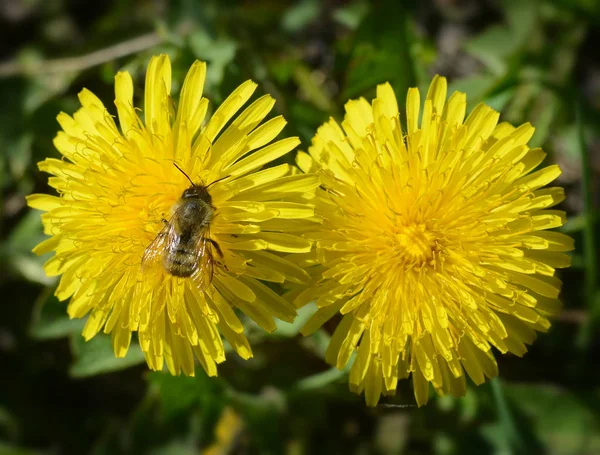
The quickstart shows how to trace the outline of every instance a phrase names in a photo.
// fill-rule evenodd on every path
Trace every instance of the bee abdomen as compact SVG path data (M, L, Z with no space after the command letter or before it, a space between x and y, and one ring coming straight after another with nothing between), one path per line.
M193 246L188 248L187 246L179 244L175 249L168 251L164 257L163 264L164 267L167 272L174 276L181 277L189 277L194 273L196 266L196 259Z

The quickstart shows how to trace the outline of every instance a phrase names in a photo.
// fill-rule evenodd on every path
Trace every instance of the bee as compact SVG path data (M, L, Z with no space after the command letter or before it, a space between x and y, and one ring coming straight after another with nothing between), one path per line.
M176 277L191 277L203 280L207 275L210 282L214 272L214 265L213 248L222 260L224 254L217 242L210 238L209 228L215 214L216 209L212 204L212 198L208 190L211 185L221 180L217 180L208 185L194 183L190 178L178 165L174 163L175 167L190 181L191 186L184 190L180 198L174 206L173 215L169 221L164 220L165 226L152 242L145 250L142 259L142 267L160 260L165 271Z

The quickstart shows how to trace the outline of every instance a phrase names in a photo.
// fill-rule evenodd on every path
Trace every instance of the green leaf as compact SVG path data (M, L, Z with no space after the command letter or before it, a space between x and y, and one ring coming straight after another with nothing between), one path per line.
M342 25L343 25L352 30L356 29L367 14L369 9L369 4L365 1L355 1L343 5L335 9L332 16L335 21Z
M226 384L218 378L209 378L202 368L197 368L196 372L194 377L180 376L172 376L171 374L163 372L152 372L148 374L148 381L158 393L163 410L167 416L171 416L188 411L191 406L198 405L206 412L209 408L220 411L224 404L225 400L225 396Z
M377 84L390 82L396 93L399 103L404 104L407 88L416 84L415 67L417 63L412 56L412 41L413 37L412 24L405 8L400 3L389 0L378 3L366 17L356 32L352 53L348 67L345 86L341 94L341 99L346 100L363 94L367 91L373 91Z
M302 338L300 342L304 348L312 352L316 356L324 360L329 344L331 340L331 336L322 328L314 333L308 337Z
M153 449L148 453L151 455L198 455L199 452L197 447L193 443L186 441L176 441L178 440L169 442L165 445Z
M583 229L583 250L585 262L584 286L586 302L589 308L590 316L580 328L577 339L577 346L581 349L588 349L593 336L594 330L600 318L600 309L595 298L597 292L598 266L596 232L593 218L597 212L595 206L594 173L592 167L592 160L590 156L590 149L586 135L583 105L580 100L577 104L576 119L582 168L581 181L583 197L583 210L586 222Z
M465 45L465 49L484 63L494 73L498 75L504 75L508 69L507 60L527 43L528 38L535 25L537 17L537 1L504 0L507 25L499 25L488 27L482 33L468 41Z
M28 86L23 103L24 111L29 114L33 113L42 105L48 101L61 95L68 89L72 82L78 74L75 72L63 72L59 73L45 74L34 76L28 82Z
M27 170L31 164L32 150L32 144L35 137L29 132L24 132L20 136L12 138L8 138L3 141L6 148L5 151L7 159L9 172L12 178L17 181L23 178Z
M236 54L238 46L236 42L228 38L214 38L203 30L199 30L190 35L188 43L191 50L195 57L201 60L209 62L207 72L205 85L208 92L214 90L222 81L227 67L233 60Z
M61 302L53 295L54 287L47 287L42 292L35 303L29 330L29 335L33 338L43 340L60 338L79 333L83 330L85 323L85 319L70 319L67 313L67 302Z
M335 107L329 94L322 83L309 68L299 63L295 68L293 74L294 79L301 90L303 96L312 104L320 110L333 114Z
M490 96L486 96L485 101L486 104L491 107L497 111L501 112L511 99L514 95L514 90L506 89L494 94Z
M283 437L284 433L284 413L287 407L287 403L286 396L279 390L272 387L263 389L261 395L253 395L233 390L229 390L228 396L232 407L242 416L248 427L249 431L261 449L261 453L284 453L283 449L284 445Z
M37 451L35 450L22 447L18 447L11 445L7 445L0 441L0 455L42 455L44 452Z
M277 328L273 335L273 336L277 337L278 336L288 338L294 337L299 333L301 328L312 315L316 311L316 307L313 303L312 305L307 305L297 310L297 315L293 322L290 323L276 319L276 324Z
M552 130L552 125L557 114L560 110L560 103L558 97L551 92L545 91L537 98L533 109L535 117L531 119L531 123L536 127L535 132L529 144L530 148L540 147L544 145Z
M282 25L285 30L289 32L296 32L300 31L308 26L313 22L318 19L321 11L321 6L319 1L315 0L302 0L289 9L287 9L282 19Z
M520 453L525 451L526 445L522 437L514 418L504 393L504 386L499 377L495 377L490 380L490 385L493 393L496 410L498 417L497 423L491 426L492 431L488 433L488 437L496 446L500 452L512 453L514 450Z
M9 255L9 260L13 270L19 273L21 277L29 281L45 285L53 285L56 281L55 277L47 277L43 269L43 264L45 260L32 254L26 254L18 252Z
M487 75L481 75L477 76L471 76L456 80L449 84L449 94L457 90L466 94L469 105L473 105L478 102L483 100L492 89L496 83L497 79L493 76Z
M297 389L302 390L313 390L320 389L346 376L348 368L344 370L340 370L334 367L330 368L330 369L323 372L312 375L302 379L296 383Z
M119 358L115 357L110 337L104 334L99 334L87 342L80 335L74 335L71 339L72 350L75 357L75 361L71 366L69 371L71 376L76 377L87 377L122 370L143 363L145 360L144 355L138 343L133 340L127 354L124 358Z
M511 385L506 384L505 391L507 398L513 403L513 407L517 409L525 415L537 437L551 453L556 455L600 453L600 422L597 415L580 399L571 392L560 388L538 384L532 385L527 384Z
M27 212L19 222L16 227L12 229L8 237L7 242L10 248L14 250L30 252L35 245L46 237L42 234L42 225L40 216L42 212L41 211L32 209Z
M480 430L483 436L495 449L493 453L497 455L512 455L515 453L521 453L513 451L510 440L505 433L505 428L501 421L496 421L496 422L485 424L481 426Z
M499 75L505 74L507 67L506 60L516 49L519 43L511 29L505 26L494 26L487 29L481 34L467 42L465 46L466 51L476 57L484 63L492 73Z
M30 281L46 285L54 283L57 279L47 277L43 269L43 265L47 259L47 256L38 256L30 251L33 247L46 238L42 233L42 227L39 210L29 210L12 231L2 247L2 252L9 266L9 270L16 272L26 279Z
M579 215L575 215L571 216L563 226L558 229L561 232L568 234L573 234L582 231L588 222L588 217L584 214ZM593 213L589 218L591 219L591 223L596 224L600 219L600 213Z
M535 24L538 19L538 0L532 0L527 1L517 0L505 0L502 2L505 9L507 20L511 29L521 43L525 42L528 39Z
M18 436L19 432L19 425L18 421L15 416L11 413L5 407L0 407L0 429L3 433L0 433L11 440L16 440Z

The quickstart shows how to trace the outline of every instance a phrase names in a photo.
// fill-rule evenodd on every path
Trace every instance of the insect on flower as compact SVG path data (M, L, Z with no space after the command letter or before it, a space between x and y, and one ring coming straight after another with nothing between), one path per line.
M202 282L207 275L209 283L214 275L214 258L212 250L216 251L219 257L223 260L223 253L218 243L210 237L210 224L215 214L215 208L212 204L212 198L209 192L209 187L218 181L225 180L226 176L207 185L197 184L174 162L175 167L190 181L191 186L184 190L180 199L173 207L173 215L169 221L164 220L165 227L145 250L142 260L142 267L147 266L159 259L167 272L176 277L191 277Z
M56 190L56 195L34 194L27 197L30 207L41 210L45 233L50 236L33 250L38 254L53 253L44 266L47 276L61 276L55 295L60 301L69 300L67 311L71 318L88 318L82 333L87 341L102 331L110 335L116 357L125 357L135 333L150 369L161 370L165 365L172 374L194 375L196 358L211 377L217 374L216 365L225 360L225 341L245 360L253 355L238 313L244 313L268 332L276 329L274 317L291 322L296 314L294 307L264 283L307 282L308 274L280 254L307 253L312 245L300 235L314 220L314 206L310 200L319 184L318 176L299 173L289 164L269 165L292 150L300 143L296 136L277 139L287 122L281 115L264 121L276 102L268 93L248 103L258 85L249 80L241 84L209 115L209 100L202 95L207 69L205 62L194 61L177 95L171 96L171 62L165 54L150 59L143 96L142 118L134 105L134 80L128 72L118 72L115 78L115 118L96 95L85 89L78 94L82 105L74 114L60 113L57 118L61 128L53 142L63 159L48 158L37 165L50 176L49 185Z

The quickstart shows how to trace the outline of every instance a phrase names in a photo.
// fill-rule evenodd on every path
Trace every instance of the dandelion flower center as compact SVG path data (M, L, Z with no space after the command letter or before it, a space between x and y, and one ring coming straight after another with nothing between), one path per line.
M436 246L436 235L423 223L412 223L405 225L401 225L396 228L394 249L400 263L405 265L409 269L417 266L421 266L430 261L433 257Z

